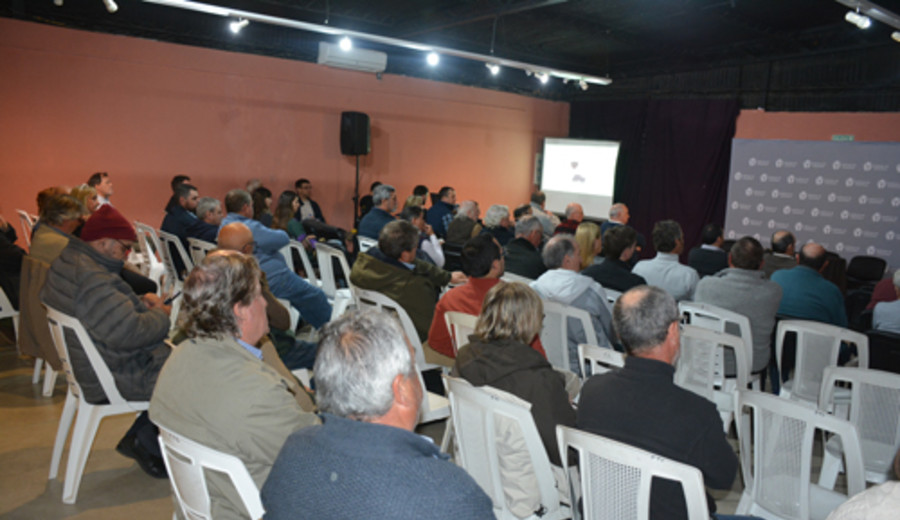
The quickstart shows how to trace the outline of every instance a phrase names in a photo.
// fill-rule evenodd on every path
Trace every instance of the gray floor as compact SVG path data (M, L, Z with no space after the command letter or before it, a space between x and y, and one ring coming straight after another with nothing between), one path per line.
M76 504L67 506L61 502L62 482L67 452L63 456L59 479L48 480L50 458L65 394L64 378L60 377L52 398L42 398L39 385L31 385L33 365L31 360L19 358L10 339L12 333L10 322L0 323L0 424L3 432L0 452L0 519L118 519L130 517L137 519L170 519L173 506L168 481L150 478L131 460L116 454L114 447L133 420L132 416L120 416L104 419L100 426L85 469ZM736 507L742 487L739 476L732 491L714 493L721 513L732 513ZM438 439L443 433L445 425L441 422L424 426L419 432Z

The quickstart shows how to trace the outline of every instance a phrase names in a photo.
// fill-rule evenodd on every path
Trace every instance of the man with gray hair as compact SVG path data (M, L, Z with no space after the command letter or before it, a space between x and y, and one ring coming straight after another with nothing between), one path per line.
M705 486L714 489L730 489L736 473L738 461L723 432L722 423L714 403L674 384L674 364L680 349L680 316L675 300L659 287L639 286L628 291L618 299L613 309L613 326L628 354L623 369L591 377L583 386L577 412L577 428L628 444L695 467L702 472ZM680 483L660 479L653 482L650 506L650 519L688 518ZM716 502L707 493L707 502L711 517L715 518Z
M209 447L238 457L247 468L257 487L264 483L279 451L290 433L321 422L315 415L304 411L295 399L296 386L263 359L263 353L257 346L268 330L267 305L261 289L261 272L254 257L237 252L220 250L211 253L193 270L184 283L182 308L179 317L179 325L188 338L173 351L160 373L149 407L150 418L159 426ZM242 502L226 477L209 473L211 510L214 518L244 518Z
M364 215L360 221L358 228L358 234L365 237L377 239L382 228L388 223L395 220L393 213L397 210L398 202L396 192L394 187L386 184L381 184L374 189L372 197L373 204L373 208Z
M559 218L552 213L545 210L546 195L541 191L536 191L531 195L530 202L532 210L532 215L538 219L542 225L543 235L548 238L553 235L555 229L560 223Z
M218 228L220 226L224 216L222 209L221 203L218 199L211 197L200 197L197 202L197 206L195 212L199 219Z
M477 222L480 215L480 209L477 202L472 200L466 200L460 203L454 218L447 227L446 242L458 244L463 244L471 238L478 235L482 231L482 226Z
M498 241L501 246L505 246L516 236L511 228L510 213L508 206L495 204L489 207L485 214L483 221L484 227L481 232L483 234L487 233L493 236Z
M423 392L413 353L395 319L384 311L350 312L324 328L315 367L318 401L323 424L296 432L287 439L261 492L267 520L293 519L299 516L311 518L403 518L474 519L493 518L492 502L471 477L447 458L432 441L414 433Z
M873 312L873 329L882 330L895 333L900 335L900 299L888 302L880 302L875 305ZM898 298L900 298L900 268L894 272L892 280L893 282L893 287Z
M561 234L565 233L574 235L578 227L583 220L584 216L584 213L582 205L574 202L567 205L565 211L565 220L558 225L554 230L554 234Z
M685 300L691 300L700 277L697 271L690 267L679 263L679 256L684 250L684 239L681 226L673 220L665 220L656 223L652 233L653 244L658 256L650 260L642 260L635 265L633 273L643 277L649 285L659 286L668 292L678 301Z
M504 255L507 272L531 279L536 279L544 273L547 269L543 262L540 247L543 240L543 227L538 218L528 215L518 220L515 227L516 237L505 246Z
M579 273L581 262L579 246L572 235L562 234L554 237L547 243L542 254L544 263L549 270L529 285L544 299L583 309L590 314L596 338L587 338L580 321L572 319L568 320L568 346L570 369L576 374L581 374L576 347L580 343L588 343L611 348L612 331L610 314L606 302L606 294L602 286L590 278ZM545 345L545 351L555 347L551 345Z

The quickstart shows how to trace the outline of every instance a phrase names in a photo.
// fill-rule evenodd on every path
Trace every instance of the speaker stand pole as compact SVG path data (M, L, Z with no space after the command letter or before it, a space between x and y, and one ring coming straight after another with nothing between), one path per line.
M353 200L354 204L354 228L358 225L359 217L359 156L357 153L356 158L356 164L355 187Z

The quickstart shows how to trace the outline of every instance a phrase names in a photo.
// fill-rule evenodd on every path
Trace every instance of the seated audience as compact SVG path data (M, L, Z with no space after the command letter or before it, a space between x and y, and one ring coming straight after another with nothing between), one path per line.
M417 207L421 209L424 208L425 202L424 198L420 196L414 195L410 195L404 203L403 208L404 210L410 207ZM424 216L424 210L423 213Z
M312 184L308 179L302 178L295 181L295 189L296 193L299 198L299 207L295 212L295 217L297 221L301 222L308 219L314 219L326 224L326 221L319 206L315 201L311 199L312 189Z
M260 493L268 520L304 518L422 518L456 520L493 518L492 500L464 470L450 462L432 441L414 432L423 393L414 357L397 322L387 313L370 311L361 313L350 312L324 328L315 369L318 401L323 424L300 430L288 437Z
M331 318L332 309L323 291L308 282L289 269L280 250L290 242L286 232L282 230L274 230L251 218L253 214L253 206L250 194L243 190L237 189L227 192L224 204L228 213L222 222L223 227L234 222L240 222L252 231L255 249L254 254L266 276L272 292L279 298L287 299L300 313L302 318L314 327L319 328Z
M542 226L544 237L548 238L553 235L555 229L560 223L559 219L552 213L544 209L546 200L545 194L541 191L535 191L531 196L531 201L530 205L532 210L532 215L538 219Z
M611 318L604 289L592 279L578 273L581 262L579 247L571 235L563 234L554 236L547 244L542 254L544 263L549 270L529 285L544 299L583 309L590 315L596 338L586 338L585 332L579 320L568 320L568 344L570 368L575 375L581 373L578 361L577 348L578 343L589 343L604 347L611 347L612 330L611 325Z
M821 273L827 268L826 250L820 245L810 242L801 249L796 267L778 270L770 278L782 288L783 295L778 310L778 314L798 319L803 319L827 323L842 327L848 327L848 320L841 291L835 284L824 278Z
M253 257L230 251L211 252L193 271L184 283L183 302L178 322L187 337L173 352L160 373L150 404L150 418L158 425L213 449L238 457L247 468L257 487L263 485L279 451L290 434L297 430L320 422L316 416L303 410L293 396L287 379L265 362L257 344L267 331L266 302L261 292L259 267ZM214 518L245 518L242 503L227 477L211 471L208 475L211 513Z
M195 186L185 183L180 183L175 187L174 196L176 203L168 208L160 229L176 236L180 239L186 251L190 251L187 238L195 238L215 244L218 227L199 219L194 212L198 205L198 192ZM184 266L178 266L180 271Z
M51 266L40 299L48 306L78 319L90 335L113 376L116 385L124 400L145 401L150 399L160 369L172 350L164 343L170 327L169 318L170 308L155 294L146 294L139 298L120 276L126 256L137 239L131 224L112 205L104 204L89 218L82 229L81 240L71 239ZM160 455L156 429L143 411L115 449L122 455L136 459L144 471L157 478L165 478L166 471ZM97 404L104 402L106 397L81 346L77 344L69 344L70 363L87 402Z
M68 194L73 190L63 186L53 186L42 190L37 194L36 201L39 215L41 214L47 201L56 196Z
M571 203L566 206L565 213L565 219L554 229L554 234L572 234L574 235L577 228L582 221L584 216L583 209L580 203Z
M728 254L720 248L724 242L723 232L721 226L712 223L704 226L701 236L702 246L691 249L689 253L688 265L696 270L701 277L703 277L717 273L723 269L728 268Z
M408 206L403 210L399 216L400 219L410 222L419 230L419 246L417 252L417 258L432 263L438 267L443 269L445 262L445 258L442 246L439 239L425 220L425 212L421 206Z
M658 287L640 286L625 293L617 301L613 310L613 320L616 333L629 354L622 369L591 377L583 386L577 412L577 428L634 446L673 460L696 467L701 472L706 488L730 490L738 467L738 460L723 431L722 423L714 403L673 383L674 365L680 349L679 321L680 315L674 298ZM678 483L654 478L650 500L650 520L687 518L683 493ZM716 503L707 493L707 503L711 517L715 519Z
M532 208L530 204L523 204L514 209L513 215L516 222L517 222L526 215L529 216L533 215Z
M460 376L476 386L490 386L510 393L532 404L531 412L551 463L561 465L555 431L556 425L575 426L575 412L570 403L563 375L552 367L546 358L529 346L540 333L543 321L543 305L538 294L523 283L500 282L487 292L474 334L459 351L453 369L453 375Z
M628 207L623 203L615 203L610 208L608 215L609 216L608 220L602 223L601 228L601 233L605 236L606 231L616 226L626 226L630 219L630 215Z
M506 246L504 252L506 271L530 279L535 279L542 275L546 270L541 254L540 246L543 239L543 228L539 220L533 216L525 216L517 221L515 228L516 236Z
M298 196L294 191L286 190L281 193L273 215L272 228L286 231L289 237L296 240L302 240L306 237L306 233L302 224L295 216L300 207L300 200Z
M402 220L396 220L385 225L380 234L377 245L360 254L351 269L350 280L357 287L382 293L395 301L407 311L422 343L426 340L437 301L442 288L449 283L457 284L465 282L465 275L461 272L448 272L416 258L419 236L419 230L410 223Z
M882 330L895 333L900 335L900 300L896 300L891 302L880 302L875 305L873 313L873 329ZM900 298L900 268L894 274L892 279L895 293Z
M602 251L602 243L600 233L600 226L592 222L583 222L579 224L574 232L575 239L579 246L581 254L581 268L582 270L596 263L599 258L598 256Z
M612 226L604 233L602 251L605 258L600 264L591 265L581 273L592 278L606 289L624 292L639 285L646 285L646 279L632 272L630 261L637 248L637 232L629 226Z
M515 237L514 231L511 228L512 224L510 220L509 208L504 205L491 205L488 209L483 220L484 227L481 231L482 235L486 233L494 237L502 247Z
M773 233L771 240L771 252L765 253L763 261L763 270L767 277L771 279L773 273L778 270L785 269L791 269L797 265L797 261L795 253L795 237L790 231L780 230Z
M113 194L113 185L110 177L107 172L97 172L90 177L87 184L95 189L98 195L98 199L99 205L110 204L110 198Z
M679 224L672 220L665 220L657 223L654 227L652 234L653 245L657 252L655 259L638 261L633 269L633 273L641 276L651 285L660 287L668 292L678 301L692 299L694 291L699 280L699 275L694 269L679 263L678 256L682 253L684 246L683 233Z
M866 310L870 310L874 309L875 305L881 302L892 302L897 300L898 296L894 285L892 276L886 276L875 285L869 302L866 307Z
M253 219L258 221L267 227L271 227L273 217L271 212L272 198L272 192L266 187L260 186L251 192L253 207Z
M753 343L751 372L762 371L768 365L771 352L770 343L775 324L775 317L778 310L782 295L781 287L776 283L766 279L764 272L760 270L763 260L763 247L754 237L744 236L736 242L728 255L729 267L699 281L695 293L695 301L714 305L744 315L749 319ZM728 348L725 360L727 373L734 373L732 352Z
M396 192L394 187L386 184L381 184L374 189L372 198L373 206L362 218L359 223L358 232L360 236L377 239L382 229L386 224L395 220L393 214L397 209L398 202Z
M477 201L467 200L459 204L456 214L447 227L446 242L457 244L463 244L469 239L477 235L481 232L482 226L478 222L480 211Z
M172 190L173 194L168 201L166 205L165 210L167 212L174 206L178 204L178 198L176 194L176 190L179 184L191 184L191 177L184 175L175 175L170 182L170 186Z
M195 212L199 219L206 223L214 226L218 229L224 217L221 203L218 199L211 197L201 197L198 200Z
M445 238L447 233L447 229L451 221L456 210L456 192L451 186L444 186L439 191L437 195L437 200L433 200L432 206L428 211L426 215L426 221L440 238Z
M20 275L22 268L22 261L26 254L24 250L15 244L17 237L15 227L8 222L0 214L0 286L10 301L14 309L19 309Z
M83 184L72 189L70 194L78 200L82 204L86 211L86 216L90 216L92 214L100 207L100 203L96 189L86 184Z
M380 181L376 181L371 184L370 189L370 194L365 195L360 198L359 203L359 214L360 218L366 214L374 207L373 200L373 195L376 188L382 184ZM358 221L357 226L358 228Z

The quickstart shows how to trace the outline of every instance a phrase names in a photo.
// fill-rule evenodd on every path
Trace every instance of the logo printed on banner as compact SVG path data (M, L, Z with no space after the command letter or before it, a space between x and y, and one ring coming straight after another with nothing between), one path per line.
M840 214L840 218L843 220L847 220L849 217L849 211L847 210L842 210Z
M734 180L740 181L742 177L742 173L740 172L736 172L734 178L736 179Z
M866 251L868 255L875 255L876 251L876 248L873 246L869 246Z
M872 169L872 163L868 161L864 163L863 167L864 171L871 171Z
M811 166L811 161L807 159L807 160L804 161L803 164L804 169L809 169ZM898 165L898 171L900 171L900 165Z
M831 233L831 227L830 225L827 225L823 226L823 233L826 234L826 235Z
M818 217L819 215L819 209L817 208L812 208L810 212L810 215L814 217Z
M795 176L793 175L789 175L787 178L787 183L790 184L794 184L795 180Z
M749 217L744 217L742 220L742 224L745 226L749 225L750 221Z
M844 249L844 244L840 242L838 242L835 246L835 250L838 252L842 252Z
M896 167L896 170L899 174L900 172L900 163L898 163Z
M757 162L756 158L752 157L751 157L748 162L749 165L751 166L755 166Z
M818 176L815 180L815 184L820 186L824 183L824 179L822 176Z
M731 208L734 209L738 209L739 205L738 201L733 201L731 205Z
M771 193L771 197L776 200L779 196L779 191L778 189L774 189Z
M800 231L803 229L803 224L799 222L795 224L795 230L799 232Z
M807 192L805 191L801 191L798 196L800 200L806 200L807 196Z
M763 212L765 207L762 203L759 203L756 208L757 210L757 212Z
M775 165L777 168L781 168L783 164L782 158L781 160L780 158L776 160Z
M880 214L876 212L877 213L873 213L871 218L873 222L875 222L876 223L881 221L881 216Z
M827 200L830 202L835 202L836 198L836 194L835 193L831 193L827 196Z
M729 230L728 234L728 238L730 239L734 239L736 236L736 232L733 230Z
M877 185L878 189L885 189L887 185L887 182L883 179L882 179L878 181L876 185Z
M854 183L854 179L851 177L849 178L847 178L847 180L845 182L846 187L852 187Z
M866 195L862 195L858 198L859 204L863 205L866 204L867 200L867 196Z
M896 235L894 231L888 231L887 233L886 231L885 238L888 240L894 240L894 239Z
M773 229L775 226L775 221L773 220L769 220L767 224L767 226L769 229Z
M760 176L760 182L766 182L768 177L766 173L762 173Z
M855 228L853 232L853 236L858 238L862 236L863 232L861 228Z
M753 189L751 188L747 188L745 191L746 196L750 197L751 196L753 195Z
M892 207L896 207L900 206L900 197L894 197L891 202Z
M786 215L790 214L791 210L791 207L789 206L784 206L782 212Z
M833 165L832 165L834 170L839 170L841 167L841 162L839 161L834 161Z

